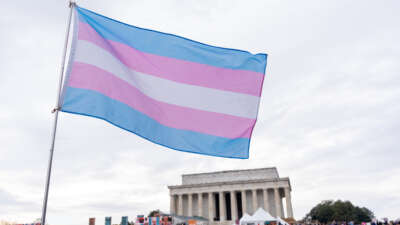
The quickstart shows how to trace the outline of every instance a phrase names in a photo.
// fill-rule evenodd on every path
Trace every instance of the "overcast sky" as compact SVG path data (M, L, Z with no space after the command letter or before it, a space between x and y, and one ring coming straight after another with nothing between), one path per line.
M298 1L270 0L249 1L229 0L164 0L156 1L134 0L80 0L79 5L124 22L138 26L176 34L209 44L269 54L259 117L253 136L248 160L218 158L174 151L151 143L98 119L60 113L48 210L48 224L77 225L87 224L89 217L98 217L98 224L104 224L104 216L112 216L116 224L125 214L131 219L138 214L146 214L153 209L169 210L169 198L167 185L180 184L180 174L189 173L276 166L281 177L289 177L293 188L292 199L296 219L300 219L319 201L329 199L351 200L356 205L369 207L379 218L386 216L390 218L400 217L400 151L399 147L400 129L400 0L365 1L347 0L325 1L316 0ZM0 100L0 219L29 223L40 216L44 190L53 118L50 111L54 107L68 11L66 1L2 1L0 12Z

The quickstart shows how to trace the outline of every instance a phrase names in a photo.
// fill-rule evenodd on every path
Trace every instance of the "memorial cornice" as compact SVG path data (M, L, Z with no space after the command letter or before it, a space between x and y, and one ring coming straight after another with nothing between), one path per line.
M202 183L197 184L177 185L171 185L167 187L170 189L178 189L191 188L210 187L233 185L257 184L270 182L274 182L287 181L290 189L291 189L290 181L288 177L285 177L281 178L265 179L261 179L253 180L255 179L249 180L238 181L224 182Z
M196 173L188 174L183 174L182 177L188 176L201 175L214 175L224 173L241 172L248 172L264 170L275 170L277 173L277 168L275 167L266 167L264 168L248 169L228 170L213 172ZM278 175L279 177L279 174Z

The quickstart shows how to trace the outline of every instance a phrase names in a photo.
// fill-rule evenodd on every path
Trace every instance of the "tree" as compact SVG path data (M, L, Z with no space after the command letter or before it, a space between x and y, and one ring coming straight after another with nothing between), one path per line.
M160 210L158 209L154 210L153 210L149 213L148 217L154 217L160 215Z
M364 207L361 208L353 205L350 201L343 201L339 200L335 201L329 200L325 200L318 204L310 210L306 217L310 217L314 220L317 220L322 223L327 223L333 221L347 221L345 222L353 221L358 224L362 222L370 222L374 216L373 212L368 209Z

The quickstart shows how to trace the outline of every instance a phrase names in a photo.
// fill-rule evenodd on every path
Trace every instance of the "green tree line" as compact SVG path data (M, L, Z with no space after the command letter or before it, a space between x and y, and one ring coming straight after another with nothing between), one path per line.
M362 222L370 222L374 217L374 213L365 207L361 207L355 206L349 201L343 201L339 200L335 201L329 200L325 200L327 201L323 201L311 209L311 210L306 216L306 218L310 218L313 220L317 220L322 223L326 223L334 221L343 221L347 222L352 221L357 224L359 224Z

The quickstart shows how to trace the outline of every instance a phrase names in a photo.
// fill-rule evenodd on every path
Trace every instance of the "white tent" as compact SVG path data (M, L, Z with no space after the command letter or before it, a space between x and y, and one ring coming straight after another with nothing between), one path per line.
M239 221L239 225L248 224L246 223L252 219L252 218L249 214L245 213Z
M261 208L260 208L252 215L254 216L250 216L247 214L243 215L243 216L240 220L240 225L252 224L259 225L265 225L263 224L267 221L277 221L277 219L273 217L267 212Z
M282 219L283 218L278 217L277 218L278 222L279 222L284 225L291 225Z
M267 212L264 209L260 208L253 214L252 219L258 222L261 221L263 222L268 221L278 221L277 219L273 217Z

